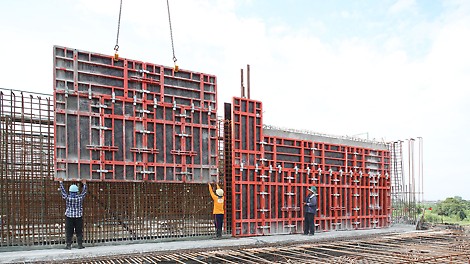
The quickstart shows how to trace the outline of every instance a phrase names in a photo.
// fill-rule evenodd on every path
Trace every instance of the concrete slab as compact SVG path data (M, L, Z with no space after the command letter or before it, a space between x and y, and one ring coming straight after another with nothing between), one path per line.
M307 236L299 234L263 236L244 238L236 238L228 237L216 240L211 240L205 239L164 242L158 241L150 241L137 244L118 244L120 245L101 244L98 246L88 246L84 249L71 248L73 250L65 250L63 245L58 245L54 248L44 249L18 250L4 252L0 252L0 263L14 263L33 262L56 261L71 259L89 258L127 254L169 251L186 250L194 249L194 250L210 248L218 249L226 247L254 246L299 243L325 241L323 240L344 239L381 234L417 232L414 225L395 225L388 228L363 230L340 231L320 232L316 233L315 236Z

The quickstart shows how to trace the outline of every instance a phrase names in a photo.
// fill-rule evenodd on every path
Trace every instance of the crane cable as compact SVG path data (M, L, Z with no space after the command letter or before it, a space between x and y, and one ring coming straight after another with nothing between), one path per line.
M121 22L122 4L123 1L121 0L120 1L119 17L118 20L117 32L116 43L114 49L115 53L114 56L114 60L117 61L118 61L119 57L118 51L119 49L118 41L119 41L120 23Z
M167 6L169 22L170 34L172 48L173 56L174 68L176 72L180 69L179 68L176 63L177 59L175 55L174 43L173 38L172 28L171 19L170 13L169 0L167 0Z

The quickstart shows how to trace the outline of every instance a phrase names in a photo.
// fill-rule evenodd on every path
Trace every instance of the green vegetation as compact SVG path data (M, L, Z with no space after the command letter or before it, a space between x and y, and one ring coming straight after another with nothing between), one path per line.
M457 196L452 198L447 198L443 201L438 202L433 204L429 203L422 204L420 207L425 210L425 221L432 223L447 223L465 225L470 225L470 201L463 200L461 197Z

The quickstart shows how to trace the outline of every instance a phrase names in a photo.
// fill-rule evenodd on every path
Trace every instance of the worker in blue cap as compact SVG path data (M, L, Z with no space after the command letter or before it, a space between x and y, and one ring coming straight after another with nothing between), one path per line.
M310 186L312 187L306 189L308 193L305 199L304 206L304 235L311 235L313 236L315 232L315 224L314 220L317 209L317 188L314 186Z
M66 249L71 249L72 239L75 230L77 238L78 249L83 249L83 201L87 192L87 186L85 178L82 181L83 187L82 192L78 194L79 190L78 186L74 184L70 185L68 195L64 187L62 179L59 179L62 197L66 202L66 209L65 213L66 219L65 225L66 233Z

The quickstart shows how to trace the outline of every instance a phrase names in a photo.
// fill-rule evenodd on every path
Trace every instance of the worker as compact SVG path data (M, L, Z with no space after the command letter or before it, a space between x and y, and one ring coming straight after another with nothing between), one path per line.
M70 250L72 243L72 238L75 230L77 239L78 249L83 249L83 201L87 192L87 186L85 178L82 181L83 188L81 194L78 194L79 190L78 186L74 184L70 185L69 190L69 194L67 194L63 184L63 180L59 179L62 197L66 202L66 209L65 213L66 219L65 223L66 235L66 249Z
M215 194L210 183L208 185L210 194L214 202L213 208L214 222L216 230L216 238L221 238L224 218L224 192L217 183L216 188Z
M315 220L314 220L317 209L317 188L314 186L310 186L312 187L306 189L308 193L305 200L304 205L304 235L312 235L313 237L315 230Z

